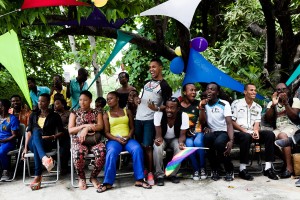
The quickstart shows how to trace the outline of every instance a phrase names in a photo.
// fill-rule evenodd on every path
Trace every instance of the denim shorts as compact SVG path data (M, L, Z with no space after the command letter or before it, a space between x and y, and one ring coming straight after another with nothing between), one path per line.
M155 134L155 129L153 120L135 120L135 138L141 145L145 147L149 146L153 146L153 142Z

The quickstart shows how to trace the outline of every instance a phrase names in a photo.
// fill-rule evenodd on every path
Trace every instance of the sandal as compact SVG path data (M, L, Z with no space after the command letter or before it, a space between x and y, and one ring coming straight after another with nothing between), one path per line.
M111 185L107 184L101 184L99 188L97 189L97 193L102 193L113 188Z
M136 180L135 186L137 187L141 187L145 189L152 189L152 186L143 180L138 180L137 182Z
M87 180L79 178L79 185L78 183L79 189L84 190L88 189L87 188L86 181Z
M43 157L42 162L43 166L44 165L48 172L50 172L53 168L55 164L55 163L52 157L51 156L49 157L45 157L47 158Z
M92 183L95 188L98 189L99 189L101 185L99 181L96 179L98 178L92 177L89 179L90 183Z
M37 190L39 190L41 187L41 177L39 181L34 180L34 181L30 183L30 187L32 191Z

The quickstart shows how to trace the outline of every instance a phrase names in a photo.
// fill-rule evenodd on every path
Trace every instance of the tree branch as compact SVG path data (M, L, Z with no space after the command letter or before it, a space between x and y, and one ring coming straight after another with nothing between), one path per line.
M91 29L87 27L83 27L79 26L80 27L75 27L63 29L57 32L52 38L57 38L69 35L83 35L94 36L98 36L117 39L117 29L105 27L106 28L99 28ZM130 32L124 31L123 32L129 35L133 36L133 38L130 42L131 44L135 44L142 48L150 51L156 53L157 51L158 45L156 41L150 40L137 34L135 34ZM169 60L172 60L176 55L173 49L167 46L168 45L164 45L160 48L162 48L162 52L159 54Z

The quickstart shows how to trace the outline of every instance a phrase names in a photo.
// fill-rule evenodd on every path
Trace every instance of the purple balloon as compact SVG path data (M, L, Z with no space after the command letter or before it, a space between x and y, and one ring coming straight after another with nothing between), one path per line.
M171 72L175 74L179 74L183 72L184 66L184 62L182 58L183 57L176 57L171 61L170 66L170 68Z
M202 52L206 50L208 46L208 43L206 39L202 37L197 37L193 39L192 38L191 44L192 48L199 52Z

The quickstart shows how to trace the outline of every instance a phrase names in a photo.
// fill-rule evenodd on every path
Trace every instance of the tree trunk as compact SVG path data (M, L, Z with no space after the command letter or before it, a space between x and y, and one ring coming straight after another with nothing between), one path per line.
M70 46L73 54L74 52L75 56L77 55L76 46L75 40L74 36L70 35L68 35L69 40L70 44ZM80 67L80 63L76 62L76 60L74 60L75 66L76 71L78 71L78 70Z
M97 63L97 52L95 51L92 56L92 63L94 70L94 75L96 76L98 74L99 70L99 65ZM101 76L99 76L96 81L96 87L97 97L101 96L102 98L103 94L101 79ZM89 41L92 49L95 50L96 46L96 44L95 37L93 36L88 36Z

